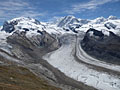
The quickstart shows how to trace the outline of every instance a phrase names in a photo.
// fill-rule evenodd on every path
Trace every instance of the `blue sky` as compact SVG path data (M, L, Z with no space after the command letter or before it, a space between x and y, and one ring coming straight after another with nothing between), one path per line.
M73 15L76 17L86 19L93 19L101 16L105 17L109 17L107 16L111 15L115 16L120 17L120 0L0 0L0 24L2 24L5 20L9 20L16 17L20 17L22 16L27 17L31 17L37 19L41 21L46 21L53 20L62 16Z

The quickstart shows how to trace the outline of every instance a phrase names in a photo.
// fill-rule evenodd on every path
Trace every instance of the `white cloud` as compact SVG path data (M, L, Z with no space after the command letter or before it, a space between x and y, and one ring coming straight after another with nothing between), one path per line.
M33 11L27 11L26 13L26 11L22 13L24 14L20 16L27 17L29 16L30 17L36 18L35 17L39 16L43 16L47 14L46 12L40 13Z
M8 0L6 1L1 1L0 4L0 10L9 10L7 11L16 10L21 10L25 8L25 7L29 8L29 4L28 3L21 0L16 1L18 0Z
M43 16L47 14L44 12L39 13L39 12L35 10L37 9L33 7L29 4L31 3L25 2L25 0L3 0L5 1L0 1L0 22L2 22L2 23L6 20L11 19L17 17L25 16L26 17L30 17L37 18L39 16Z
M120 0L91 0L88 2L84 3L80 3L72 5L70 9L65 11L65 12L69 14L73 14L79 12L79 13L86 10L93 10L97 8L101 5L111 2L116 2Z
M1 5L4 6L9 6L7 7L14 6L18 6L16 7L20 6L19 7L27 5L28 7L29 5L29 4L25 2L20 1L22 0L17 1L13 0L9 0L9 1L2 2Z

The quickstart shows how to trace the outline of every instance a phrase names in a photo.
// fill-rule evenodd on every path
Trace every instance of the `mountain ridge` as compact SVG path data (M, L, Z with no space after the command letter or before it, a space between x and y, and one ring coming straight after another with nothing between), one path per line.
M105 89L105 90L109 90L109 88L113 89L114 87L118 90L119 90L119 78L115 77L113 73L114 71L118 73L118 77L120 68L116 63L109 65L109 63L100 63L103 61L96 59L101 55L102 51L104 55L108 55L107 59L112 57L110 56L112 56L116 57L114 59L118 58L119 60L119 48L120 26L120 19L117 18L113 16L107 17L109 18L100 17L93 20L75 18L74 16L67 16L57 20L59 22L53 23L49 22L45 23L46 22L41 22L32 18L24 18L26 17L15 18L11 20L5 22L1 28L0 35L1 35L0 40L0 57L3 57L7 59L5 61L1 60L0 64L5 65L3 64L13 65L13 64L17 65L21 65L33 72L37 77L41 76L46 80L52 85L56 86L63 89L64 90L89 90L104 89L101 85L105 86L106 86ZM97 57L94 58L94 54L89 56L87 51L91 51L96 51L94 52ZM113 56L109 54L109 51L112 51ZM78 58L76 59L74 56L75 53ZM104 81L104 79L106 76L108 80ZM91 83L92 78L96 78ZM108 53L105 53L104 50L107 50ZM101 65L96 65L96 62L98 63ZM80 63L81 61L86 63ZM96 67L98 68L94 68L94 66ZM110 70L110 74L108 73ZM106 81L107 83L107 87L106 85ZM112 48L110 47L115 46ZM116 67L113 66L116 65ZM118 48L115 47L117 46ZM105 71L108 70L107 72Z

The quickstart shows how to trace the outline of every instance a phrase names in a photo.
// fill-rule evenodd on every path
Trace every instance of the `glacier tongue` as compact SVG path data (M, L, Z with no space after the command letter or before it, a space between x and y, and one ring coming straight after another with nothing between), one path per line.
M69 36L69 35L66 37L67 39L61 47L57 50L50 53L49 53L42 58L48 61L48 62L56 68L60 70L62 72L69 77L70 77L76 80L84 83L90 86L92 86L100 90L120 90L120 81L119 77L111 75L108 74L108 73L95 70L95 69L90 68L85 64L77 62L73 55L74 55L75 50L76 42L75 36Z

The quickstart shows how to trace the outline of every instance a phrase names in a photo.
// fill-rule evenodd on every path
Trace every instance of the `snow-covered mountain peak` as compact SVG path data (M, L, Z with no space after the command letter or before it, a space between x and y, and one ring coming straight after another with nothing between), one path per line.
M29 17L25 18L27 17L17 17L19 18L15 18L11 20L7 21L8 23L13 22L18 22L16 23L23 22L29 22L37 24L39 24L41 23L37 20Z
M110 20L114 20L119 19L115 16L111 16L113 15L110 16L106 19Z
M56 19L58 20L54 23L52 23L46 22L48 23L43 22L39 22L38 20L31 18L27 17L29 18L23 17L15 18L11 20L5 22L2 28L2 30L7 32L10 33L16 31L16 30L29 32L34 33L31 35L35 35L33 34L38 32L36 31L45 31L51 34L56 34L73 33L79 33L77 32L82 31L86 32L88 29L92 28L97 29L103 31L105 30L114 32L115 34L119 34L120 32L120 19L117 19L117 18L113 16L109 16L109 20L108 18L100 17L97 18L93 20L83 19L77 18L73 16L69 15L67 16Z
M20 18L15 18L11 20L7 21L5 21L4 25L3 23L3 28L0 30L5 31L8 33L13 33L17 31L22 32L22 31L26 32L26 36L29 37L31 37L35 35L40 35L41 33L40 32L44 31L45 25L44 24L39 22L38 20L31 18L27 17L29 18L23 17L18 17Z
M16 30L21 30L22 32L22 30L26 31L33 30L42 30L44 27L44 25L43 25L37 20L31 18L19 17L20 18L15 18L11 20L7 21L3 24L3 26L2 30L3 30L10 33Z
M92 36L96 37L100 37L100 38L104 36L109 36L110 34L111 33L107 30L98 30L91 28L85 33L87 33L91 36L94 37Z
M64 17L68 18L76 18L76 17L72 15L69 15Z
M50 34L63 34L67 32L68 33L72 33L72 31L66 32L68 31L63 30L63 28L55 26L57 25L55 24L54 24L43 22L39 22L38 20L31 18L27 17L29 18L22 17L18 17L20 18L15 18L11 20L5 22L3 25L2 31L6 31L8 33L12 33L17 31L21 31L19 32L24 31L25 31L27 36L30 37L34 35L40 35L40 32L45 31Z
M93 20L92 21L93 24L99 24L105 22L107 20L103 17L99 17Z
M59 27L66 27L70 25L70 24L74 24L79 22L79 20L73 16L69 15L70 16L66 16L59 21L57 25Z

